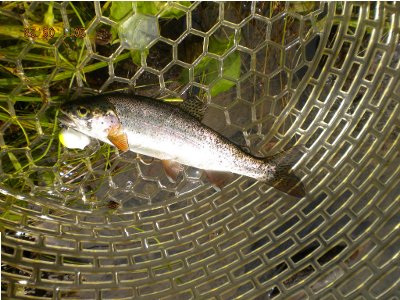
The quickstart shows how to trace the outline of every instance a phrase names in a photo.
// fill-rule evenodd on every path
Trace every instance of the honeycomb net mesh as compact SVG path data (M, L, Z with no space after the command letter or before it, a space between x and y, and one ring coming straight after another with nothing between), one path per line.
M91 3L79 14L78 2L54 2L55 25L67 30L84 25L86 36L74 39L59 35L50 40L33 39L13 34L13 27L41 22L49 3L22 3L12 7L6 1L0 8L1 20L9 26L8 32L1 32L0 125L0 216L2 240L2 296L6 299L129 299L140 297L151 299L275 299L399 299L400 200L399 191L400 3L283 2L169 3L180 16L175 18L158 17L160 35L133 61L133 54L117 41L111 44L106 40L118 23L110 17L110 3ZM65 149L58 142L57 109L60 103L86 92L106 92L125 88L133 89L136 93L156 97L184 97L195 94L209 105L203 122L251 152L265 155L300 144L305 153L294 169L306 185L307 196L300 201L244 176L236 176L220 191L209 183L202 171L187 166L176 182L170 181L162 169L160 161L131 153L121 153L109 146L94 142L84 150ZM195 70L206 59L214 63L216 75L198 75ZM239 77L224 71L229 68L233 56L241 64ZM213 40L231 40L222 51L210 51ZM217 95L212 91L222 77L230 87Z

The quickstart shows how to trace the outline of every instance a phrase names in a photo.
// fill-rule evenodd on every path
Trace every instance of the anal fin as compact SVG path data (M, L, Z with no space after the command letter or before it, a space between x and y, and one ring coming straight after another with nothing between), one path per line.
M233 176L233 174L228 172L215 171L205 170L205 172L210 182L214 184L216 186L221 189L225 186L232 180Z
M171 160L163 160L161 161L164 169L169 178L170 178L174 181L176 181L179 175L183 170L183 166L179 163L175 161Z

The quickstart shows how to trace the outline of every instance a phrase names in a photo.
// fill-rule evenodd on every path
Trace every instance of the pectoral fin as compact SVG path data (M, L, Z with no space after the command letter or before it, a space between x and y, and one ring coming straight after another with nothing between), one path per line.
M128 139L127 136L122 130L120 126L116 126L109 130L108 137L109 141L120 150L123 151L128 151L129 149Z
M162 160L162 164L165 171L168 176L169 177L174 181L176 181L179 175L183 170L183 166L179 163L175 161L171 160Z

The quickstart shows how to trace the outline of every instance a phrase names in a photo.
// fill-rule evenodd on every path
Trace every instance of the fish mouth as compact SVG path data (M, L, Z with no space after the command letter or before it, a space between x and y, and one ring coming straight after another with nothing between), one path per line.
M61 111L59 111L63 114L59 116L58 119L63 126L68 127L72 127L72 128L76 127L76 125L72 118L68 116L65 112Z

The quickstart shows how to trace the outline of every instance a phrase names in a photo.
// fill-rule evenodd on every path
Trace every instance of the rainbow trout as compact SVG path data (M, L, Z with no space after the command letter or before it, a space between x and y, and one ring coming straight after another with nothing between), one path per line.
M91 137L112 145L123 151L131 151L156 158L162 160L168 176L173 177L181 170L176 163L190 166L205 170L211 174L215 172L230 172L247 176L268 184L290 195L300 198L306 194L303 184L291 171L292 166L301 157L301 153L296 146L288 151L265 158L258 158L247 153L215 131L200 122L205 109L198 104L187 100L180 106L173 105L154 99L142 96L113 93L96 96L91 96L63 104L60 109L62 113L59 119L61 123ZM210 180L216 176L209 176Z

